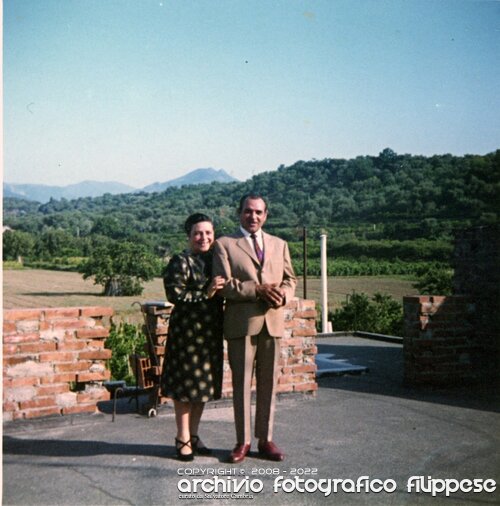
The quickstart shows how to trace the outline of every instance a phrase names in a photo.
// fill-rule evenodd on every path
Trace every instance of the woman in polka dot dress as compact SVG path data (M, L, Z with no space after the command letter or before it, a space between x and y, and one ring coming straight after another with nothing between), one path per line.
M169 322L169 329L161 381L162 395L173 398L177 429L175 441L177 457L183 461L193 460L194 454L206 455L212 453L198 437L198 427L206 402L221 398L223 363L223 300L216 294L226 283L222 277L211 278L212 254L211 250L214 240L214 228L211 219L203 214L197 213L192 215L186 220L185 229L188 235L189 249L183 253L173 256L165 270L164 283L167 298L174 305Z

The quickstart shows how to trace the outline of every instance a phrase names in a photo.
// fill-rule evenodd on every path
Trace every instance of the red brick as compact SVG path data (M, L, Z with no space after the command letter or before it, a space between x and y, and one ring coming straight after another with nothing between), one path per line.
M81 360L106 360L111 358L112 354L112 350L108 349L103 349L101 350L95 350L83 351L79 353L78 358Z
M64 307L60 308L48 308L44 309L45 320L48 320L62 318L78 318L80 315L80 308L70 307Z
M75 363L71 362L72 363L59 363L54 365L55 372L61 372L61 373L74 371L75 372L88 370L92 363L89 361L79 361Z
M109 380L111 376L111 374L109 370L107 370L102 372L96 373L78 373L76 379L77 382L82 382L82 383L94 381L100 381Z
M55 363L64 362L73 362L76 358L76 353L66 352L55 351L53 352L45 353L41 353L39 358L40 362L51 362Z
M77 401L80 405L80 403L88 403L94 401L94 402L99 401L105 401L110 400L110 393L105 389L100 390L95 390L87 392L77 394Z
M63 373L61 374L54 374L49 376L41 377L40 380L40 384L44 385L47 384L59 383L72 382L77 382L77 373Z
M37 408L45 408L52 407L56 405L54 397L38 397L38 398L26 401L22 401L19 403L21 411L22 410Z
M10 343L21 343L34 342L39 341L40 337L39 333L20 333L11 335L7 335L3 336L3 342L7 344Z
M3 347L3 355L6 356L13 355L17 353L18 349L18 345L16 344L4 344Z
M3 325L3 335L11 334L16 333L17 329L16 324L13 322L4 322Z
M277 387L277 392L280 393L293 392L294 388L293 384L279 384Z
M315 328L297 328L292 331L292 335L293 337L300 336L314 336L318 333L317 332Z
M311 309L307 310L297 311L294 316L294 318L309 319L315 319L317 315L317 311L314 309Z
M296 392L303 391L317 391L318 387L317 383L304 383L300 384L294 385L294 391L298 391Z
M316 355L318 352L317 346L315 345L310 346L304 347L303 352L304 350L304 354L311 355Z
M316 372L317 368L316 364L303 364L301 365L297 365L293 367L293 373L295 374L312 372Z
M31 320L39 320L41 316L42 310L40 309L5 309L3 315L4 321L10 321Z
M68 382L63 384L57 384L45 386L40 386L37 390L37 396L46 396L69 392L70 390L70 386Z
M168 332L168 325L157 325L156 330L155 328L155 333L157 336L162 335L166 335Z
M28 386L37 386L39 383L39 377L20 377L16 378L3 378L3 387L4 391L11 388L21 387Z
M69 351L79 351L85 349L87 346L87 342L83 341L78 341L74 340L76 341L68 341L56 343L57 350L62 352ZM96 341L91 343L93 347L97 344L101 344Z
M73 406L67 406L62 408L62 414L64 415L82 413L93 413L97 411L97 408L94 402L91 404L84 404Z
M80 309L80 315L84 317L92 317L113 316L114 312L113 308L109 307L102 307L96 306L94 307L84 307Z
M316 306L316 302L313 300L303 299L299 299L298 304L298 310L300 311L311 310L315 310Z
M73 318L69 319L53 320L51 323L53 330L72 329L70 330L84 328L89 326L87 321L83 319Z
M293 384L296 380L297 379L295 376L291 375L283 375L278 378L278 383L279 385L284 384Z
M3 411L5 412L9 412L16 411L18 408L18 403L16 402L10 401L7 401L3 402Z
M55 351L56 349L56 343L52 342L38 342L36 343L25 343L19 345L19 353L39 353Z
M102 327L96 327L91 329L81 329L77 330L76 335L79 339L85 338L89 339L98 338L104 338L108 337L109 333L109 329Z
M440 305L448 301L450 301L450 297L446 296L438 296L434 295L429 298L431 302L437 305Z
M296 338L292 338L282 339L281 342L281 346L284 347L302 346L304 344L304 340L302 338L298 337Z
M15 366L15 365L34 360L34 357L29 355L20 356L18 355L13 355L15 356L6 357L5 356L3 360L4 366Z

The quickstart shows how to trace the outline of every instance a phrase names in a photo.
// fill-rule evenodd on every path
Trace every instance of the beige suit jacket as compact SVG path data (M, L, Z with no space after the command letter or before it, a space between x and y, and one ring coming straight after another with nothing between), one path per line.
M249 335L258 335L266 323L269 334L275 337L282 337L284 333L284 321L283 308L270 308L264 301L257 299L255 288L257 284L276 283L284 290L287 302L294 296L296 280L291 261L288 245L284 240L263 232L264 260L262 267L259 262L252 246L240 231L239 232L231 236L222 237L216 241L214 248L213 276L222 275L228 282L220 293L226 300L226 306L224 316L224 334L227 339L237 338Z

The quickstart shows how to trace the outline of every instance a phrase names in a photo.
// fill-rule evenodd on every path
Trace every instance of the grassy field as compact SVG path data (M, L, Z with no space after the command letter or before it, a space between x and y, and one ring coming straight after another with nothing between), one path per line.
M3 305L5 309L16 308L87 306L112 306L119 318L132 323L142 319L138 306L133 303L150 300L165 300L162 279L157 278L145 284L143 295L134 297L105 297L101 295L101 287L93 284L91 280L83 280L79 273L27 269L25 270L3 270ZM406 279L387 277L331 277L328 281L328 300L330 309L337 307L354 291L371 295L376 292L387 293L400 302L404 295L410 295L418 293L412 286L412 282ZM307 278L307 298L320 302L320 280L316 278ZM303 298L303 287L302 278L299 279L296 295Z

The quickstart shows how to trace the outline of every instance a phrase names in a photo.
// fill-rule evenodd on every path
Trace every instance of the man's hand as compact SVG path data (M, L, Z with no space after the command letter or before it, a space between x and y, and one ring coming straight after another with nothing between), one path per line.
M282 306L285 302L285 292L278 287L277 283L272 284L262 284L256 286L256 294L258 298L265 301L270 307L277 308Z

